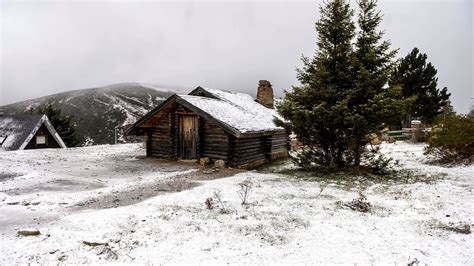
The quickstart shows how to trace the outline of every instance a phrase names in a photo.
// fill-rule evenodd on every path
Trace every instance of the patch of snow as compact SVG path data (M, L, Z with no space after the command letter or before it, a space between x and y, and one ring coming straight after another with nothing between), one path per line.
M104 105L109 106L110 104L106 102L102 101L95 97L94 96L93 100Z
M123 100L118 97L110 95L104 95L110 99L111 103L110 105L115 109L119 110L127 117L124 121L121 126L124 126L132 124L136 121L138 117L142 116L148 112L148 111L150 111L143 107L137 106L135 106Z

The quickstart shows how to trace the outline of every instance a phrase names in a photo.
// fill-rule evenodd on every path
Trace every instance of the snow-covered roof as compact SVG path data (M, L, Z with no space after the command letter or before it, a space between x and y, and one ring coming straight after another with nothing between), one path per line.
M43 123L61 147L65 148L66 146L48 119L46 115L28 115L4 115L0 116L0 137L3 141L0 146L0 150L23 150L36 133Z
M208 88L198 87L188 95L178 94L171 97L138 121L127 132L131 132L134 128L138 127L142 124L150 117L166 105L173 99L180 103L188 106L206 114L215 120L238 134L246 134L264 132L278 131L285 130L274 123L275 118L281 119L275 109L268 108L255 101L253 97L247 94Z
M201 92L206 92L213 96L218 100L232 106L231 108L225 109L220 112L214 111L212 110L212 106L208 107L209 113L210 114L217 119L229 125L243 133L251 131L267 131L282 130L283 128L276 126L274 122L274 117L283 120L279 115L275 109L268 108L255 101L253 97L244 93L209 88L199 87L190 93L190 95L198 94Z
M264 131L270 131L281 130L282 128L276 126L273 121L274 117L273 112L265 110L264 112L259 113L258 110L247 109L227 101L199 96L183 95L178 95L178 96L211 116L215 119L230 126L231 127L242 133Z

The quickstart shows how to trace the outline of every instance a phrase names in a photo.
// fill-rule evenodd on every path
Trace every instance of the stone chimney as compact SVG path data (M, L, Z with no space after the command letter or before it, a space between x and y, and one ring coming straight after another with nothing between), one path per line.
M257 97L256 101L261 104L268 108L274 108L274 104L273 91L272 86L270 82L266 80L261 80L260 79L257 93Z

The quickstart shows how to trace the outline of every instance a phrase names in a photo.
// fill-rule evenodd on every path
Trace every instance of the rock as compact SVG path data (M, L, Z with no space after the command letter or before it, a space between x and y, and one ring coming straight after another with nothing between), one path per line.
M210 164L210 160L209 157L202 157L204 158L200 158L199 163L200 165L204 166Z
M24 229L20 230L16 233L20 236L35 236L40 235L40 231L36 229Z
M388 143L395 143L396 141L396 139L392 137L390 137L387 139Z
M216 160L214 164L216 168L221 169L225 168L225 162L222 160Z

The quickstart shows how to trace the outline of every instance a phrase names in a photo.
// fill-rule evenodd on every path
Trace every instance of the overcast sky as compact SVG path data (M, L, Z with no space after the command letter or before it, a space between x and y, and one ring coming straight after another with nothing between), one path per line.
M304 2L283 1L275 2L261 1L257 2L243 1L228 2L92 1L25 2L0 0L1 47L0 105L74 89L87 88L123 82L145 82L171 88L193 88L199 85L255 94L259 78L271 80L277 95L281 96L283 90L297 84L295 67L301 66L301 54L312 56L316 48L316 34L313 23L319 18L318 1ZM419 0L411 1L379 0L379 7L384 15L382 26L393 48L400 48L398 56L403 57L415 46L425 53L438 70L439 87L447 86L452 94L451 98L456 111L465 113L469 110L473 94L473 3L468 0L435 1Z

